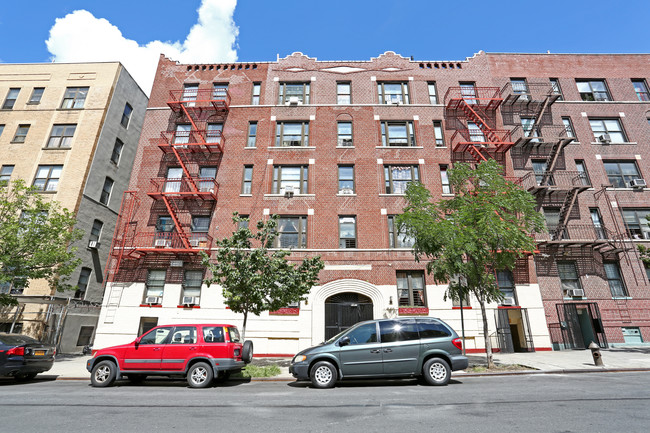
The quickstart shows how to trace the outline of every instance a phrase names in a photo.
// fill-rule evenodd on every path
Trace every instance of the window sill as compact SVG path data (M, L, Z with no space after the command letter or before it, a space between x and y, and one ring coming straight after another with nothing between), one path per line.
M448 147L446 146L436 146L433 148L438 149L448 149Z
M246 146L245 145L244 150L253 150L257 149L257 147L251 146Z
M464 310L466 309L470 310L468 309L473 309L473 307L471 306L463 306L462 309ZM462 308L460 306L452 306L452 309L459 310Z
M336 196L341 197L356 197L357 195L356 193L350 194L337 193Z
M621 297L612 297L613 300L632 300L633 298L629 296L625 296Z
M277 198L283 198L286 196L283 194L264 194L264 197ZM293 198L300 197L315 197L315 194L302 194L294 193L294 194Z
M40 102L27 102L26 105L40 105Z
M12 141L14 140L10 141L10 144L25 144L25 141Z
M160 304L141 304L138 306L143 307L160 308L162 308L162 305Z
M40 194L55 194L59 191L48 191L36 190L38 191L34 191Z
M178 305L177 308L190 309L199 309L202 308L198 305L189 305L191 306L185 305Z
M337 149L353 149L356 147L354 146L336 146Z
M570 300L581 301L588 300L588 297L584 296L585 297L571 297L563 296L563 300L567 300L572 301Z
M638 145L638 142L614 142L608 143L596 142L592 142L589 144L594 145L610 146L625 145ZM580 143L578 142L577 142L578 144Z
M271 146L267 148L270 150L313 150L317 148L314 146Z
M521 306L515 305L509 306L511 305L500 305L496 308L499 309L521 309Z
M71 147L43 147L42 150L71 150Z
M399 197L403 197L407 194L402 193L400 194L384 193L380 193L379 196L386 196L391 197L389 196Z
M421 146L376 146L376 149L395 149L393 148L402 149L406 148L413 149L422 149L425 147Z
M441 196L444 197L453 197L456 195L453 193L442 193Z
M638 188L630 188L632 187L627 188L623 188L607 187L606 190L611 191L646 191L650 190L650 188L642 188L644 189Z
M240 194L240 197L252 197L252 194Z

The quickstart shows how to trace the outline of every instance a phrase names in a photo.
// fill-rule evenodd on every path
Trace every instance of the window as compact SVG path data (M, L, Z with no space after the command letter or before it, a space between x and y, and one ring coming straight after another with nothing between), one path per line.
M416 142L413 125L413 122L408 121L404 122L394 122L381 122L382 146L416 146Z
M409 104L408 82L404 82L390 83L392 82L377 82L378 86L379 104Z
M1 136L4 130L5 126L4 124L0 124L0 136Z
M521 100L527 101L531 99L529 89L525 78L512 78L511 83L512 91L514 95L520 95L519 98Z
M541 135L539 130L539 126L535 126L535 118L531 117L521 117L522 130L523 130L525 137L538 137ZM533 138L530 142L537 143L541 140Z
M540 160L532 160L531 162L533 170L535 174L536 180L537 185L541 185L542 181L544 180L544 176L547 171L547 161L544 159ZM553 184L553 180L552 175L547 175L546 184L551 185Z
M194 107L198 94L198 83L184 83L183 93L181 97L181 101L185 101L184 104L187 107Z
M630 181L637 179L643 179L639 172L636 162L632 161L604 161L604 166L609 182L616 188L630 188Z
M89 87L67 87L61 106L62 109L80 109L84 108L85 102L88 93Z
M517 303L515 293L515 287L513 275L510 270L501 270L496 272L497 285L504 298L503 304L510 305L516 305Z
M199 178L201 179L199 182L199 191L204 192L210 192L214 193L216 185L215 181L217 173L217 167L204 166L199 168Z
M273 248L307 248L307 243L306 235L307 231L307 216L283 216L278 219L277 231L278 235L274 241Z
M373 322L358 326L345 335L350 339L349 345L359 345L373 343L378 343L377 332L377 326L376 322Z
M34 187L41 191L56 191L57 189L63 166L61 165L39 165L33 184Z
M38 88L34 88L30 97L28 104L38 104L41 102L42 96L44 92L44 88L40 87Z
M435 144L436 147L445 147L444 137L443 133L442 122L440 121L433 121L434 132Z
M397 271L397 281L398 303L399 306L426 306L424 275L423 271Z
M206 143L218 143L221 141L223 133L223 123L208 123L206 127ZM188 137L188 143L189 141L189 136L191 129L191 125L183 125L186 129L186 133Z
M343 83L342 81L337 84L337 104L342 105L351 104L351 84L348 82Z
M121 119L120 123L124 128L128 128L131 117L133 110L132 106L128 103L126 103L124 109Z
M275 147L304 147L309 146L309 122L278 122L276 126L276 138Z
M173 144L186 144L189 142L191 130L192 128L191 124L177 124L173 140Z
M626 287L623 279L621 275L620 269L617 263L614 262L604 263L604 267L608 283L612 297L627 297L628 295Z
M608 237L603 224L602 219L600 212L598 208L590 208L589 210L592 221L597 239L607 239Z
M279 92L279 99L278 104L310 104L310 83L284 83L280 83Z
M438 104L438 99L437 94L436 83L434 82L429 82L428 84L428 88L430 103L433 104Z
M580 160L576 160L575 162L579 177L582 184L582 185L586 186L590 186L591 184L589 176L584 161Z
M149 270L145 287L145 298L153 297L157 297L159 299L154 303L160 304L162 300L166 275L166 270Z
M337 122L337 131L338 135L337 146L342 147L350 147L354 145L353 143L352 126L352 122Z
M9 110L13 109L15 103L20 91L20 88L10 88L8 92L4 102L1 109L5 109Z
M552 208L546 207L542 209L548 231L552 236L556 229L559 224L559 220L560 210L559 208Z
M404 194L408 185L410 182L419 181L419 169L417 165L407 166L403 166L384 166L385 182L385 190L386 194Z
M468 130L470 141L475 142L486 142L485 136L484 135L481 129L480 129L476 123L472 122L467 122Z
M550 80L552 94L557 95L558 95L557 101L561 101L563 100L563 96L559 80L558 78L552 78L548 79Z
M445 165L440 165L440 169L442 188L442 193L445 194L451 194L453 193L451 185L449 180L448 173L448 167Z
M156 226L156 232L159 233L169 233L173 231L175 227L174 228L174 223L171 217L169 216L164 215L162 216L158 216Z
M24 143L30 127L30 125L24 124L23 125L19 125L14 136L12 140L12 143Z
M72 139L76 130L76 124L71 124L69 125L53 125L53 127L46 147L51 148L70 148L71 146Z
M357 248L356 233L356 216L339 216L339 248Z
M203 283L203 270L185 270L184 275L182 286L182 297L195 297L193 304L199 304L200 300L202 283ZM185 301L182 298L181 301Z
M259 105L260 103L261 83L257 82L253 83L252 95L252 99L251 104L254 105Z
M215 99L227 99L228 83L213 83L213 89L212 98Z
M355 194L355 186L354 165L339 165L338 168L338 194Z
M242 183L241 194L252 194L252 186L253 166L251 165L244 166Z
M408 321L402 320L398 322L394 321L384 321L378 322L380 327L381 342L386 343L399 342L404 341L419 340L418 328L414 318Z
M474 82L461 82L459 83L461 95L466 104L477 104L476 95L477 97L476 87Z
M576 291L582 289L575 262L557 262L558 275L560 279L561 287L564 297L578 296L582 296L575 293Z
M190 229L192 233L207 233L209 229L210 221L210 216L192 216Z
M0 186L2 186L6 185L9 181L11 177L14 167L14 165L3 165L0 170Z
M577 137L575 135L573 126L570 117L562 117L563 126L564 126L566 134L567 137L571 137L573 138Z
M594 140L597 142L605 141L605 134L609 134L609 141L613 143L622 143L627 142L627 138L621 126L619 119L589 119L589 122L594 135Z
M217 326L213 327L209 326L203 326L204 341L207 343L225 343L225 337L224 330L223 326Z
M100 239L104 223L101 220L95 219L93 223L93 225L90 232L89 240L94 241L99 241Z
M273 186L272 191L273 194L282 194L284 189L291 187L295 193L306 194L308 193L308 166L274 166Z
M650 101L650 93L648 90L647 82L643 79L633 79L632 82L635 91L640 102L641 101Z
M238 222L238 229L243 228L248 228L249 226L249 215L242 214L240 215L239 215L242 220Z
M141 345L152 344L164 344L169 341L169 336L173 328L171 327L160 327L162 328L157 328L146 334L141 337L140 343Z
M77 285L77 288L74 295L74 299L79 299L83 300L85 297L85 293L86 293L89 280L91 273L91 269L86 267L82 267L80 273Z
M462 307L463 309L467 308L471 308L470 299L469 294L465 294L462 301ZM452 297L452 307L455 308L460 308L461 306L460 297Z
M612 101L608 91L604 80L576 80L577 87L581 97L582 101Z
M415 240L411 237L399 231L396 222L396 215L389 215L388 218L389 244L389 248L412 248Z
M450 337L452 334L448 328L437 321L428 319L430 320L418 320L417 324L419 333L421 339L436 338L443 338Z
M633 209L630 208L622 210L622 213L625 225L630 237L634 239L650 239L650 229L648 217L650 217L650 208L643 208Z
M110 159L113 164L118 165L120 160L124 144L120 139L116 139L112 152L111 157L111 159Z
M76 346L85 346L90 345L91 339L94 331L94 327L92 326L81 326L80 329Z
M256 147L257 124L257 123L258 122L249 122L248 134L248 138L246 147L248 147L252 148Z
M106 177L102 190L99 202L105 205L108 205L112 189L114 182L110 177Z

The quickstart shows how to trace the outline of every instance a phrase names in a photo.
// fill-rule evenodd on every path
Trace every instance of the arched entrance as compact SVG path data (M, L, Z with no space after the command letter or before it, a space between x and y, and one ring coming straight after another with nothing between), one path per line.
M361 294L352 292L343 292L328 297L325 301L325 339L327 340L342 331L361 321L369 320L373 320L373 303L370 298Z

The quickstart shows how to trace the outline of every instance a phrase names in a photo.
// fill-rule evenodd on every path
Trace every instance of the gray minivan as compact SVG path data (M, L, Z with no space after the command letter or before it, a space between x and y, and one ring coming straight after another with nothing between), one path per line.
M405 377L423 376L427 383L433 385L445 385L449 382L451 371L466 369L468 365L468 358L462 355L462 342L454 330L441 320L427 317L425 318L406 318L373 320L358 323L319 345L299 352L293 359L289 370L291 374L299 380L311 380L314 387L321 388L331 388L339 379L350 378Z

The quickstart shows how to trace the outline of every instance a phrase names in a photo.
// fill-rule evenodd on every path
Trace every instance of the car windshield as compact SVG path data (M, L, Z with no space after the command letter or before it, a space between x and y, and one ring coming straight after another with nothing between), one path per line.
M30 343L37 343L38 341L30 337L23 335L17 334L13 335L0 335L0 343L7 345L20 345Z

